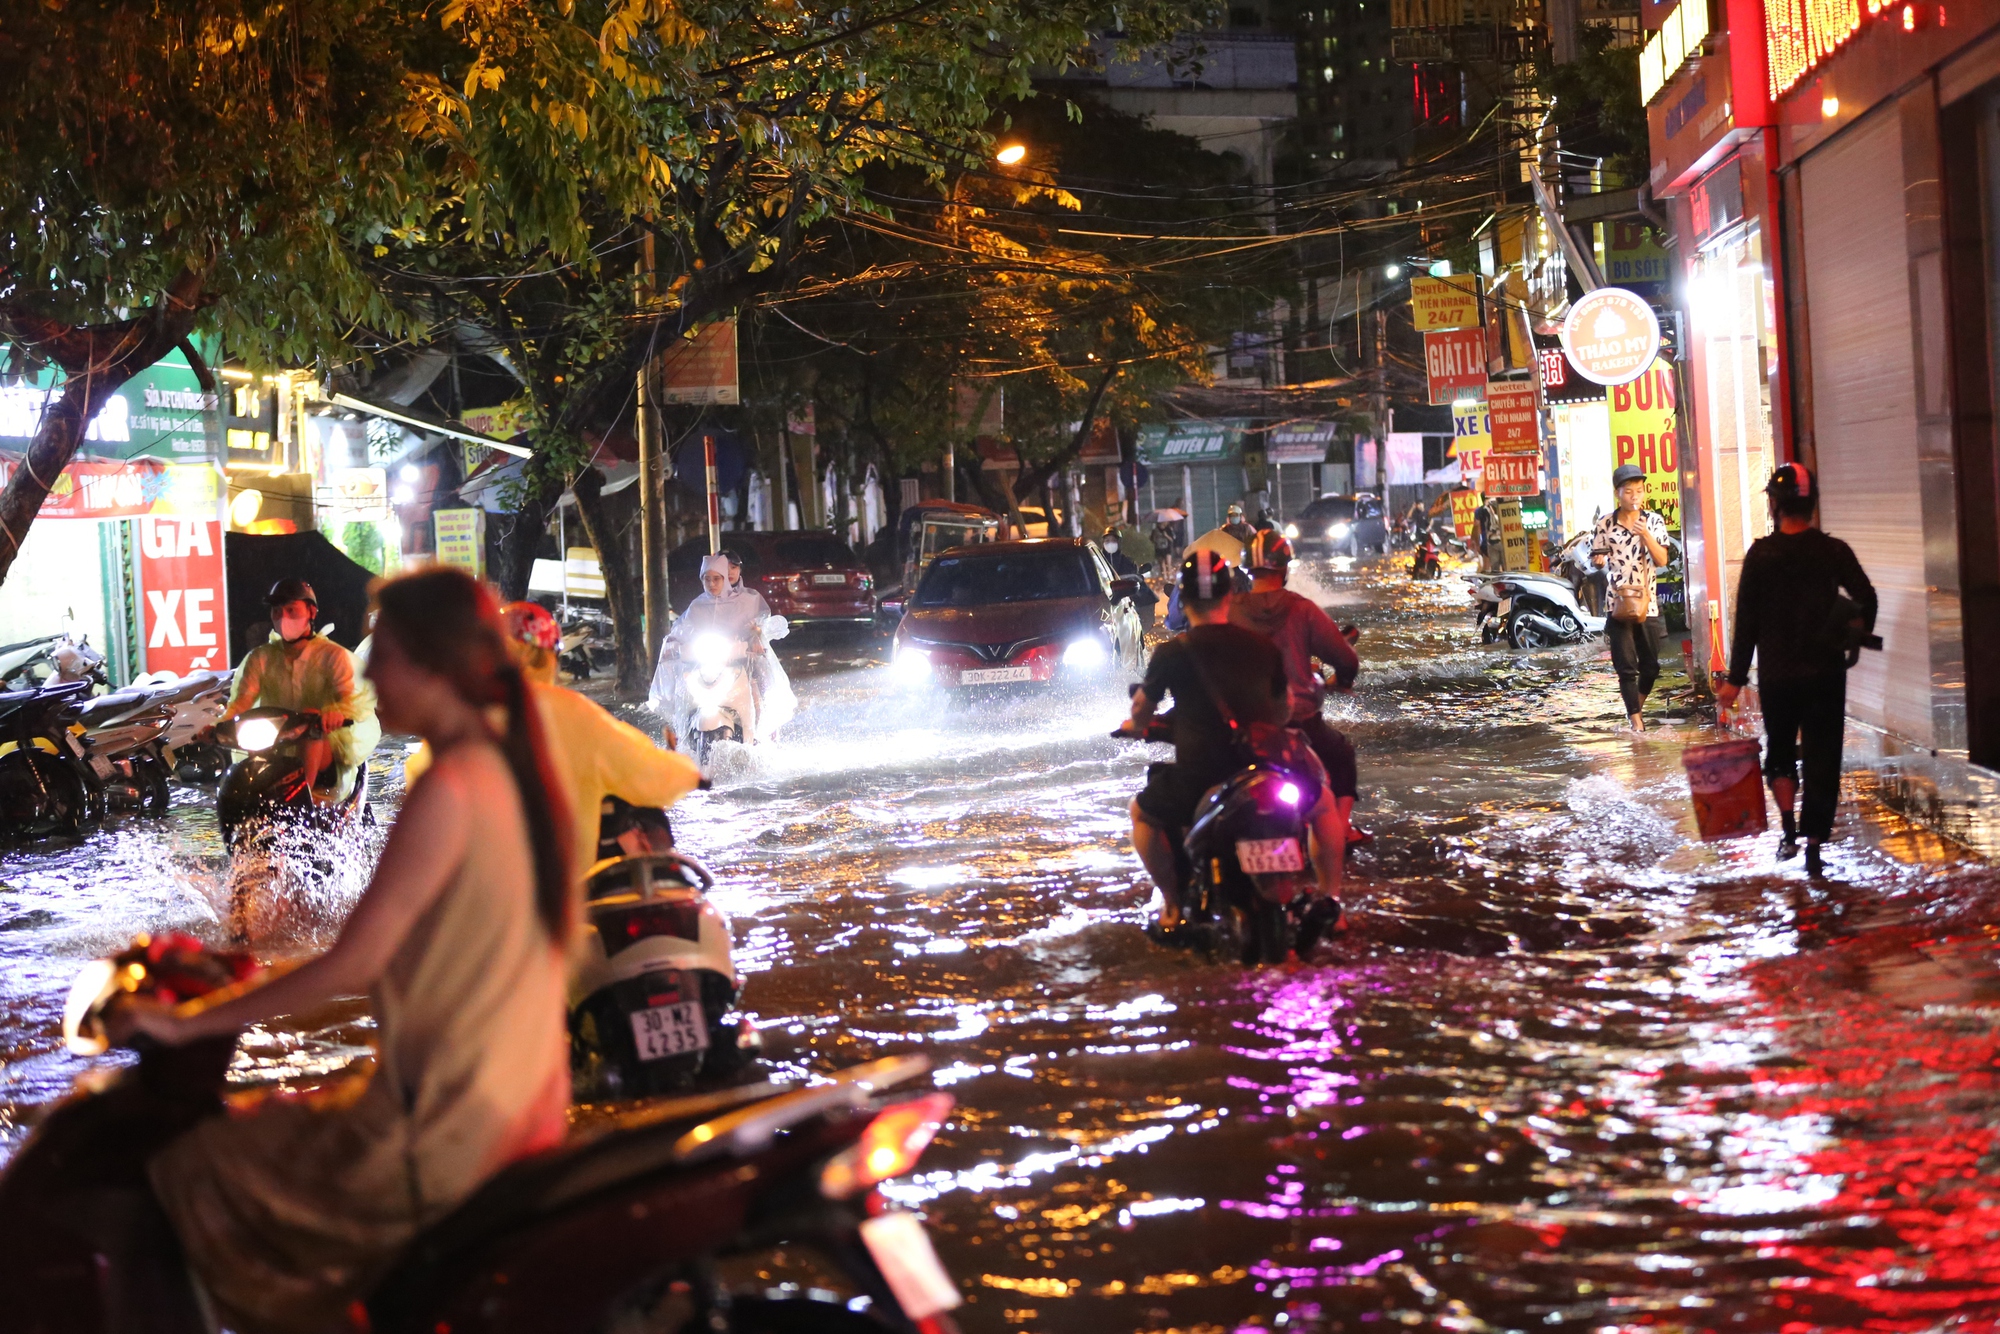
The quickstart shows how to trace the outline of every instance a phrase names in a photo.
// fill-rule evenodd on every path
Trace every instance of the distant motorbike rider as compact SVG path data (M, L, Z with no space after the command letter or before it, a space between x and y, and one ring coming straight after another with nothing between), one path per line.
M1807 874L1822 875L1821 845L1830 836L1838 802L1844 735L1846 671L1856 663L1861 647L1880 647L1872 633L1878 609L1877 594L1850 547L1812 525L1817 496L1813 476L1802 464L1779 466L1766 488L1778 530L1755 541L1745 555L1738 584L1728 677L1716 694L1723 709L1734 707L1755 658L1766 741L1764 771L1781 816L1784 856L1794 852L1801 828L1805 837ZM1799 794L1799 759L1803 759L1803 805L1796 824L1792 805Z
M1138 581L1132 598L1143 625L1150 626L1154 620L1158 596L1143 580L1139 567L1123 550L1122 530L1114 526L1106 529L1099 540L1099 546L1115 576Z
M227 721L259 706L319 714L324 735L296 743L308 788L323 800L338 800L351 791L356 772L378 744L382 731L375 715L373 696L359 676L351 652L313 628L319 611L314 590L304 579L292 578L275 582L265 597L272 627L270 641L252 649L237 668L231 698L219 721Z
M1302 732L1323 766L1336 804L1342 840L1359 790L1355 750L1347 738L1329 724L1322 712L1327 693L1326 681L1313 664L1315 658L1333 671L1336 690L1350 689L1360 666L1353 643L1318 605L1285 586L1294 551L1281 533L1259 533L1251 545L1248 561L1253 579L1252 592L1230 598L1228 623L1263 635L1280 649L1286 675L1290 726Z
M1246 511L1244 505L1239 502L1232 502L1227 508L1225 522L1221 530L1237 540L1246 549L1258 529L1246 520Z
M797 701L782 667L766 649L773 628L783 634L784 621L771 616L762 596L749 589L728 587L729 558L719 553L705 556L700 566L704 592L694 598L663 639L649 699L652 708L671 719L683 713L679 703L684 694L681 659L701 635L712 632L744 648L753 704L754 720L746 720L744 742L768 740L796 713Z
M1179 848L1204 793L1244 767L1247 751L1282 753L1286 767L1300 771L1319 767L1309 749L1300 750L1288 729L1289 693L1283 655L1268 638L1230 623L1233 573L1221 558L1206 550L1192 552L1183 563L1177 581L1192 628L1156 649L1133 699L1129 731L1142 736L1160 704L1171 697L1175 762L1149 765L1146 784L1130 806L1133 846L1163 898L1162 929L1177 928L1182 870ZM1313 860L1320 894L1337 903L1344 843L1338 805L1320 773L1300 772L1320 789L1309 811L1314 842Z

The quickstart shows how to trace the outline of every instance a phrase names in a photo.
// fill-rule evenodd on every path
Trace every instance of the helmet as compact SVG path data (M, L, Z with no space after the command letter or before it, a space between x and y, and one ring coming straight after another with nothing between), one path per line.
M1615 490L1633 482L1643 482L1646 476L1645 471L1635 465L1627 464L1621 466L1614 471L1612 478L1613 485Z
M560 630L553 616L539 604L529 601L517 601L502 606L501 612L509 637L521 643L551 651L559 649L561 638Z
M1245 514L1245 507L1239 502L1231 502L1227 508L1226 517L1230 519L1242 519Z
M1294 558L1293 546L1279 530L1261 530L1252 537L1246 556L1246 566L1252 570L1284 570Z
M1775 500L1800 500L1811 501L1816 499L1814 480L1809 470L1802 463L1790 462L1778 467L1765 488L1766 494Z
M1192 601L1209 602L1228 594L1232 589L1232 572L1228 560L1218 553L1205 548L1198 548L1188 553L1181 565L1178 577L1178 585L1183 602Z
M316 616L318 610L316 596L311 585L303 579L290 578L280 580L272 585L264 600L266 606L273 608L294 601L304 601Z

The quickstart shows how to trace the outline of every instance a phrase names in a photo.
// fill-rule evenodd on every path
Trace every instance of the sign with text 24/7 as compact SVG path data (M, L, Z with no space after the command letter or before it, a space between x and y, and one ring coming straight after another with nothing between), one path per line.
M182 676L195 671L220 669L227 666L222 524L217 520L147 516L139 518L141 609L145 669L150 672L167 670Z
M1628 384L1613 387L1609 394L1609 419L1614 467L1633 464L1646 472L1647 505L1661 513L1672 532L1681 529L1679 469L1675 409L1674 377L1671 366L1664 358L1655 358L1644 374Z

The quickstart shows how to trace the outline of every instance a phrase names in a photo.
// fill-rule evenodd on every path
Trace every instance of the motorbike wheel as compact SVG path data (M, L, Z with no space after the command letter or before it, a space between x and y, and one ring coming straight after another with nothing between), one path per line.
M1285 906L1260 899L1251 908L1234 910L1240 946L1240 960L1245 967L1254 967L1261 963L1284 963L1292 947L1293 939L1289 915Z
M141 756L134 760L135 775L141 783L143 794L141 805L142 813L157 817L166 815L170 806L171 794L167 769L162 762L150 756Z
M1556 638L1531 621L1529 613L1517 612L1509 618L1505 632L1508 645L1518 650L1528 650L1549 647L1556 642Z
M69 765L37 749L25 748L0 758L0 823L10 827L10 831L21 837L78 836L89 814L90 797L82 776Z

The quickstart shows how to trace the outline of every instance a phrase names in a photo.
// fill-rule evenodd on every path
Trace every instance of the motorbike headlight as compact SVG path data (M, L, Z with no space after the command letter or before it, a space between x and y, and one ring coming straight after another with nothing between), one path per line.
M708 670L718 669L730 659L732 646L728 639L719 633L712 631L698 635L690 645L689 656L699 666Z
M932 665L926 651L905 646L897 650L892 660L891 669L893 675L899 684L913 687L928 683L932 677Z
M1066 667L1090 670L1103 666L1109 655L1104 643L1098 637L1092 636L1074 641L1065 648L1062 659Z
M95 1010L114 989L118 973L117 965L110 959L97 959L86 965L72 985L65 1004L64 1031L67 1049L74 1055L89 1056L102 1054L109 1045L96 1021Z
M1327 531L1327 537L1337 540L1346 537L1352 530L1351 524L1343 521L1332 524Z
M269 749L277 743L281 732L281 727L277 720L266 717L255 717L241 720L236 724L235 735L238 748L250 752L261 752Z
M1297 539L1299 536L1299 530L1296 524L1289 523L1283 526L1283 534L1288 539Z

